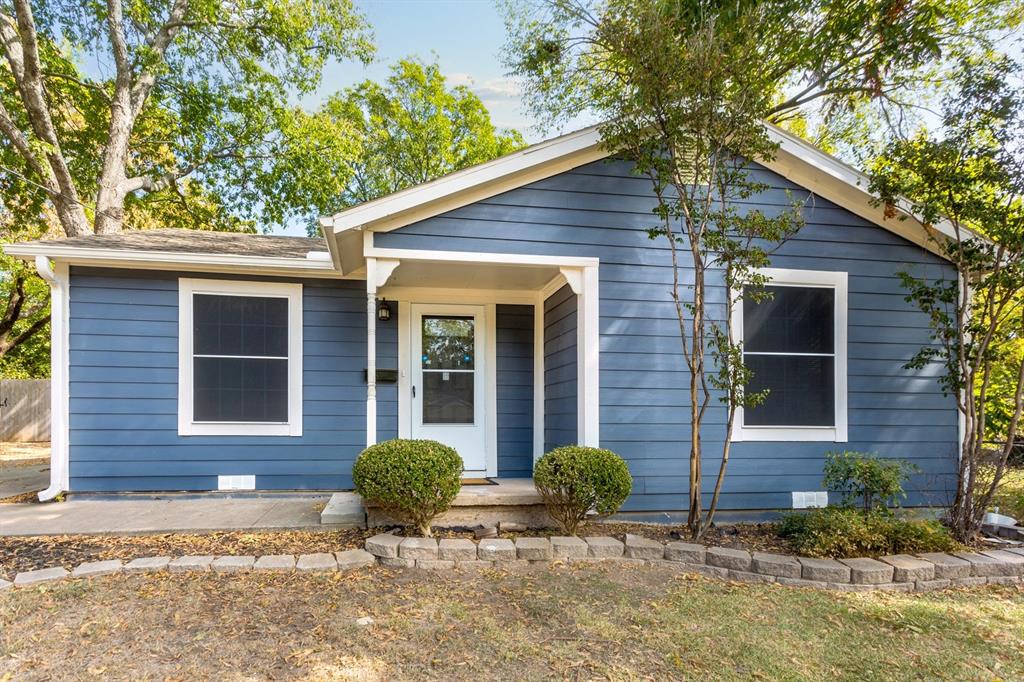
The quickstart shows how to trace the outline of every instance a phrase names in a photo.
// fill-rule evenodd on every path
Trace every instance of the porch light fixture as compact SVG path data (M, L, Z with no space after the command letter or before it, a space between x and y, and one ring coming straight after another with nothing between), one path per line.
M381 299L378 305L377 312L378 320L384 322L389 321L391 317L391 309L386 299Z

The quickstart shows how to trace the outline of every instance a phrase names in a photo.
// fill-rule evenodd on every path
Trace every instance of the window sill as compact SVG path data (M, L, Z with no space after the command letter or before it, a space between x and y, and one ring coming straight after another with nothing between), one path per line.
M783 442L787 441L804 442L847 442L847 436L845 430L841 430L834 427L753 427L737 426L733 432L732 442Z
M178 436L279 436L300 437L302 433L302 424L294 423L234 422L216 423L204 422L200 423L179 423Z

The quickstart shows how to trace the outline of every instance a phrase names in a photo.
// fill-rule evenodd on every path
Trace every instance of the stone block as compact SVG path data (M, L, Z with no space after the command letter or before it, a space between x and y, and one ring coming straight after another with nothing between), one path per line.
M1008 565L999 560L984 554L957 552L952 555L966 561L971 565L971 577L989 577L1006 575L1009 569Z
M512 540L499 538L482 539L478 546L478 559L482 560L504 562L514 561L517 557L516 547Z
M892 566L894 570L893 575L893 582L914 582L918 580L932 580L935 576L935 568L934 563L908 555L900 554L880 557L879 561Z
M555 536L550 539L552 550L552 558L558 559L582 558L588 556L589 551L587 543L583 540L577 537L563 536Z
M695 564L701 564L705 563L706 549L703 545L676 541L668 543L665 547L665 553L664 558L667 560Z
M402 540L399 546L399 552L398 556L409 559L438 559L438 544L436 539L432 538L409 537Z
M987 578L982 576L971 576L952 579L953 585L960 587L973 587L987 584Z
M802 568L801 577L804 579L822 582L849 583L851 572L849 567L833 559L823 559L799 557Z
M477 571L485 569L489 569L494 567L494 562L487 560L465 560L456 562L456 570L473 571Z
M745 550L719 547L709 547L706 552L705 556L705 560L708 565L718 566L726 569L740 571L750 571L752 564L752 559L750 553Z
M660 542L636 535L626 533L624 553L626 557L640 559L663 559L665 554L664 545Z
M166 556L161 556L157 557L148 557L138 558L131 561L124 565L123 570L126 572L160 572L166 570L170 562L170 557Z
M475 560L477 557L477 544L466 538L446 538L440 540L438 544L438 555L440 560L449 560L458 561Z
M215 557L208 555L196 556L198 555L185 555L187 556L177 557L171 560L168 565L168 571L177 573L181 572L204 571L209 571L212 563Z
M872 585L864 584L837 583L828 583L828 589L836 591L853 592L888 591L891 592L912 592L915 588L915 583L909 582L902 583L894 582L881 584Z
M18 573L15 578L14 585L19 586L25 586L65 579L70 575L68 571L62 567L58 566L49 568L41 569Z
M425 570L438 571L443 571L455 569L455 561L450 560L428 559L416 559L416 568Z
M374 565L378 559L375 556L361 549L350 549L336 552L335 556L339 570L352 570L366 567Z
M762 552L753 552L752 557L752 571L764 575L789 578L793 579L800 578L802 574L802 568L800 564L795 558L788 556Z
M789 578L783 577L777 577L776 583L785 586L805 588L824 589L828 589L829 586L827 582L814 580Z
M523 523L511 521L500 521L498 525L500 532L504 533L517 532L524 532L527 530L527 526Z
M1004 550L994 549L984 551L983 554L998 560L1005 565L1005 575L1015 575L1019 576L1024 574L1024 556Z
M855 584L874 585L894 582L894 567L887 563L869 558L852 558L839 561L851 569L851 582Z
M211 567L214 571L227 573L232 572L242 572L251 570L255 564L256 556L220 556L211 563Z
M588 548L588 556L594 558L615 558L622 557L624 553L624 544L615 538L606 536L594 536L584 538Z
M952 585L952 580L944 578L931 580L916 581L915 586L915 591L928 591L946 589Z
M704 564L688 563L679 563L681 570L687 573L691 573L701 575L706 577L724 580L728 579L729 569L721 567Z
M284 555L267 555L259 557L254 564L254 570L289 572L295 570L296 560L293 555L282 554Z
M417 560L398 557L379 557L378 561L381 566L389 568L411 568L415 566Z
M935 566L935 579L948 579L965 578L971 576L971 564L965 560L946 553L935 552L918 554L918 558L928 561Z
M9 589L13 586L13 582L0 578L0 591Z
M109 575L119 573L123 570L123 563L119 560L108 560L102 561L87 562L79 565L72 571L72 577L77 578L82 578Z
M766 575L759 573L732 570L728 570L727 575L728 579L734 581L753 583L774 583L777 577L770 575Z
M296 563L296 569L300 571L314 572L319 571L333 571L337 569L337 562L333 554L327 553L314 553L312 554L304 554L299 556Z
M1014 575L1012 576L992 576L987 578L988 584L1003 585L1014 585L1019 584L1021 580L1021 576Z
M366 551L378 557L399 557L399 548L404 538L391 534L378 534L366 540L364 544Z
M515 544L518 559L522 559L534 561L550 561L552 557L551 543L547 538L539 537L520 537L516 539Z

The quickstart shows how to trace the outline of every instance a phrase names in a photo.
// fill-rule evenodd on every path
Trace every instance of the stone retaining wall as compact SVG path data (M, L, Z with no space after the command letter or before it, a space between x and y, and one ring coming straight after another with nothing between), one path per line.
M366 540L364 549L302 555L142 557L126 562L112 560L83 563L70 572L61 566L19 573L12 582L0 579L0 590L72 578L83 578L122 573L215 571L224 573L248 571L345 571L379 564L386 567L437 570L513 569L558 561L566 563L609 562L633 565L659 565L719 579L849 591L875 590L924 591L956 586L1020 583L1024 574L1024 549L991 550L979 553L937 553L837 560L806 558L677 542L664 543L628 534L624 542L612 537L520 537L515 540L498 538L475 541L467 539L406 538L385 533Z

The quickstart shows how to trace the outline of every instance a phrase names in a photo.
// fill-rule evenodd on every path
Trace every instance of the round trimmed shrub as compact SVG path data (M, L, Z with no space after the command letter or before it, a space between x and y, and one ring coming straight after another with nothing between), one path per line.
M449 508L460 489L463 461L453 448L433 440L394 439L367 447L358 457L353 467L353 476L356 492L370 503L380 507L400 522L417 527L423 536L431 537L431 521Z
M625 461L611 450L575 445L555 448L541 457L534 467L534 482L543 499L549 513L569 535L575 535L578 527L589 515L604 516L612 514L618 510L631 493L632 479Z

